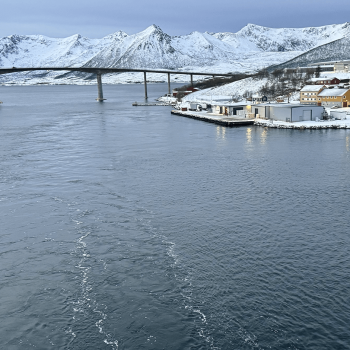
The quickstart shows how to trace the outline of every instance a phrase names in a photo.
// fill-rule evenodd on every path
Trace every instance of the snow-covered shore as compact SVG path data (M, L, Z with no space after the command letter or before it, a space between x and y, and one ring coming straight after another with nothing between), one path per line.
M260 126L272 128L296 129L302 130L305 129L350 129L350 119L342 120L324 120L316 122L317 121L312 121L292 122L294 123L279 121L274 121L263 119L255 119L255 125Z
M295 122L286 122L267 119L263 119L257 118L253 119L243 118L236 116L232 116L220 115L213 113L209 113L205 111L181 111L172 111L172 114L181 115L189 118L196 119L213 123L226 126L235 126L234 122L242 121L241 125L246 124L243 122L252 122L254 125L259 126L271 128L294 129L302 130L307 129L350 129L350 114L345 119L341 120L335 120L333 117L332 120L307 121ZM350 112L350 108L344 109L342 110L347 110L347 112Z

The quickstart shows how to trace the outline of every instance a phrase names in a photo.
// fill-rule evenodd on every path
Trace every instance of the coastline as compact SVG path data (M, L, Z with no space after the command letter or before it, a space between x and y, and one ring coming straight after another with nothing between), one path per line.
M172 110L171 114L185 117L215 124L228 127L235 127L249 125L254 125L258 126L271 128L290 129L302 130L307 129L350 129L350 119L340 120L324 120L316 122L314 121L310 121L294 122L294 123L279 121L254 118L256 119L239 118L235 118L203 112L190 111L186 111Z

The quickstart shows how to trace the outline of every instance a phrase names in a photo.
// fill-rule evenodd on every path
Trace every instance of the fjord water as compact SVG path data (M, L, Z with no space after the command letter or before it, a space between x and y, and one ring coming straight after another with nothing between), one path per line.
M0 98L4 103L0 108L0 258L0 349L335 349L350 349L350 263L349 246L350 130L297 131L247 127L231 129L171 115L169 107L132 107L131 102L142 100L143 85L104 86L106 103L95 103L96 86L58 86L0 87ZM154 98L166 92L166 85L149 85L150 93Z

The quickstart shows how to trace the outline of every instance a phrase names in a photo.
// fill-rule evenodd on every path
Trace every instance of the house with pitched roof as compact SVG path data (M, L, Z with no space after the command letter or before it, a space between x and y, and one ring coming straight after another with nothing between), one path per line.
M317 105L325 107L349 107L350 105L350 90L345 88L329 88L327 89L323 89L317 96Z
M312 104L317 105L317 96L324 88L325 90L325 86L315 85L305 85L300 91L300 103L303 104Z
M311 84L320 85L337 85L340 83L340 79L339 79L335 77L326 78L328 77L323 77L321 78L314 78L310 79Z

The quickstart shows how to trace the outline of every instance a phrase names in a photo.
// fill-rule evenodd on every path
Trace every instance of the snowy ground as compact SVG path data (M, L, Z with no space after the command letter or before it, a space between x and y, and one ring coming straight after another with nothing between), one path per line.
M350 118L343 120L324 120L316 122L317 121L307 121L297 122L289 123L291 122L274 121L263 119L255 119L256 126L257 125L278 128L292 128L301 129L336 128L350 128Z
M158 101L166 103L170 105L173 105L177 103L177 101L176 97L167 96L163 96L157 99Z
M258 80L251 78L247 78L242 80L241 80L218 87L211 88L192 93L186 96L182 99L183 103L194 101L200 101L210 103L217 101L227 101L229 102L233 100L244 101L243 95L247 90L253 93L257 93L261 88L261 87L267 83L268 79L265 78ZM300 94L297 92L290 96L290 102L295 102L299 103Z
M186 96L182 100L183 102L196 101L200 101L210 103L214 101L232 101L232 99L240 101L244 100L243 96L244 92L248 91L252 93L258 93L261 88L268 82L268 78L259 79L259 80L252 78L246 78L238 81L220 86L199 91ZM331 78L336 77L340 79L350 79L350 73L328 72L323 72L320 77L327 78ZM290 96L290 102L300 102L300 92L296 92Z
M182 100L183 102L188 101L204 101L209 103L213 101L219 101L224 100L231 101L233 96L239 99L243 99L243 95L245 91L249 91L256 92L267 82L266 78L259 80L255 80L252 78L248 78L227 84L217 87L207 89L192 93L186 96Z

